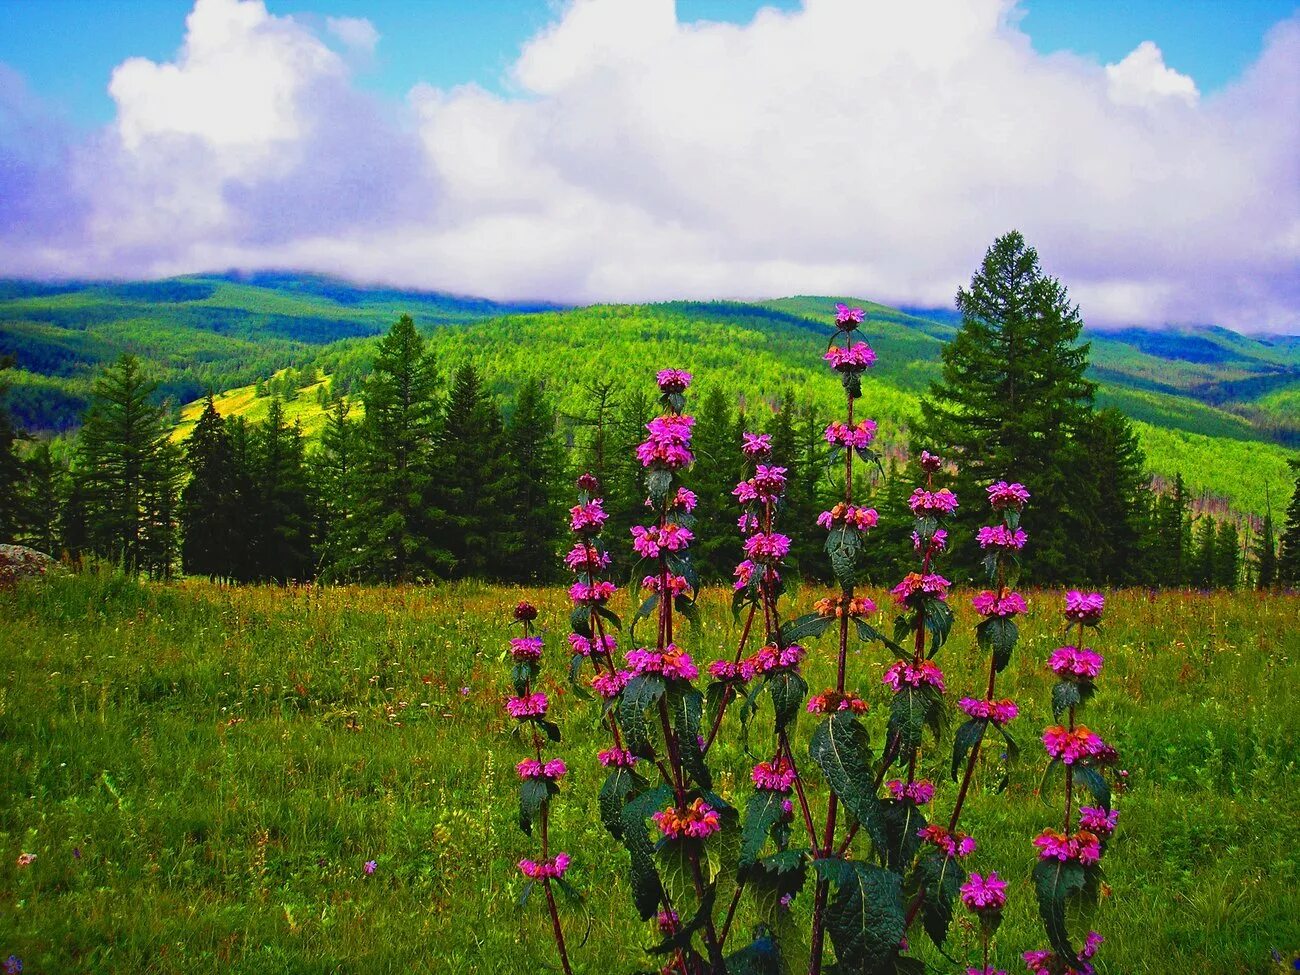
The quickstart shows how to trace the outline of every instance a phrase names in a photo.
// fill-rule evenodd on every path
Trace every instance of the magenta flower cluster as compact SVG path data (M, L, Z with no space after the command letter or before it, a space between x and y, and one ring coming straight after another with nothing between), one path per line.
M926 779L910 782L905 782L900 779L894 779L886 782L886 788L892 798L896 801L908 800L919 806L927 804L932 800L935 794L935 786L930 780Z
M694 417L675 414L667 414L655 418L645 425L649 437L637 447L637 458L643 467L676 471L688 466L693 462L694 456L690 449L694 422Z
M944 488L934 491L927 490L923 488L915 488L907 503L917 518L947 516L953 514L958 506L958 500L951 490Z
M970 910L977 913L999 912L1005 907L1007 899L1006 894L1008 883L998 877L996 871L990 871L986 878L975 872L970 874L966 883L960 887L960 897L963 904Z
M972 606L981 616L990 617L1008 618L1027 612L1027 606L1022 596L1018 592L1003 590L1000 594L989 590L983 590L972 599Z
M843 303L836 303L836 313L835 324L843 330L849 331L865 320L864 309L851 307Z
M536 692L527 695L510 697L507 702L506 707L509 714L519 720L545 716L548 710L549 702L546 694L542 692Z
M567 770L566 765L562 759L554 759L543 762L537 759L528 758L517 763L516 768L520 779L543 779L553 781L557 780L566 774Z
M1054 673L1064 678L1077 680L1081 679L1092 680L1100 674L1104 663L1104 656L1087 647L1064 646L1052 651L1048 659L1048 666Z
M944 676L940 668L930 660L924 660L917 664L904 660L899 660L885 670L881 681L897 693L903 686L914 687L929 685L941 692L945 689Z
M570 856L566 853L559 853L554 858L538 862L528 859L519 860L518 867L525 876L533 880L556 879L563 877L570 864Z
M752 779L756 789L784 793L788 793L792 789L796 776L795 769L787 759L782 758L774 762L761 762L754 766L752 772Z
M1017 528L1013 530L1004 525L980 527L977 537L980 546L985 549L994 548L1017 552L1023 548L1027 540L1027 534L1023 529Z
M690 655L674 644L668 644L663 650L643 648L628 651L625 656L632 673L637 674L651 673L661 675L667 679L691 681L698 676L699 672Z
M846 348L832 346L822 357L837 371L861 371L871 366L876 361L876 352L865 342L859 341Z
M990 485L986 489L990 505L993 509L998 511L1010 509L1017 511L1023 510L1031 496L1029 491L1020 483L1008 483L1003 480Z
M874 440L877 433L877 423L870 419L865 419L858 422L852 427L840 421L832 421L827 427L824 433L824 438L829 445L850 449L866 449Z
M1019 712L1016 704L1009 699L989 700L962 697L958 703L962 711L972 718L992 721L996 725L1000 727L1004 726L1017 717Z
M1104 597L1099 593L1085 593L1075 590L1070 590L1066 596L1066 602L1065 615L1068 621L1081 624L1095 626L1100 622L1104 609Z
M683 393L691 384L693 377L690 372L677 369L665 369L658 372L656 378L657 383L662 393Z

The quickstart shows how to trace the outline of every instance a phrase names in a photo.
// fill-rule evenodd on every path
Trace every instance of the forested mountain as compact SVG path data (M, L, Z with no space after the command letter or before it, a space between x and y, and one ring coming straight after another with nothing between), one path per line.
M40 431L68 429L78 424L95 374L125 350L137 355L158 386L157 397L182 409L184 435L201 413L203 392L213 389L220 413L260 421L278 396L287 422L299 421L310 438L322 429L330 401L354 394L371 368L378 336L404 313L410 313L439 361L443 385L461 363L474 363L488 390L506 400L529 377L543 381L570 433L590 385L604 379L624 388L646 381L651 370L669 364L696 371L702 388L717 387L731 402L757 416L785 397L829 408L839 394L819 359L818 341L836 297L801 296L756 303L688 302L572 309L498 305L483 300L358 286L315 275L266 273L188 277L153 283L48 285L0 281L0 353L14 357L9 404L19 428ZM1099 406L1116 406L1133 419L1152 472L1171 481L1180 472L1192 495L1246 512L1262 513L1270 489L1275 500L1290 480L1285 460L1300 441L1300 344L1291 338L1247 337L1219 328L1167 330L1086 331ZM939 372L939 352L957 329L953 310L899 309L843 297L868 309L867 335L880 354L865 388L864 408L880 421L886 447L902 447L922 394Z

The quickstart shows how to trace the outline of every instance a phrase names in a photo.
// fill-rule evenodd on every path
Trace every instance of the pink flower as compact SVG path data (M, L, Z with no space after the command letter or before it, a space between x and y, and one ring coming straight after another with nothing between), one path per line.
M694 421L694 417L682 415L664 415L651 420L645 427L651 436L637 448L638 461L645 467L655 466L675 471L687 466L695 459L689 449Z
M897 801L905 799L910 800L918 806L928 804L933 798L935 791L933 783L926 779L911 783L906 783L899 779L893 779L885 784L893 799Z
M736 578L734 589L738 590L746 588L751 582L754 572L759 568L752 560L745 560L738 564L733 573Z
M851 331L858 324L862 324L865 316L863 308L852 308L842 303L836 303L836 325L845 331Z
M980 968L968 967L966 970L966 975L1008 975L1005 970L995 969L991 964Z
M831 364L832 369L842 371L859 371L869 367L873 364L876 358L876 353L870 348L866 342L859 341L846 348L832 346L823 356L824 360Z
M721 820L719 814L707 803L697 798L683 810L679 810L674 807L654 813L651 818L655 821L665 838L672 840L688 837L702 839L718 832L721 828Z
M838 524L849 525L861 531L869 530L878 524L878 514L874 509L838 503L831 510L823 512L817 517L817 524L828 530Z
M1104 662L1104 657L1090 648L1084 647L1065 646L1052 651L1048 660L1048 667L1061 677L1090 680L1100 675Z
M1048 828L1034 838L1033 845L1038 848L1040 860L1055 859L1062 862L1070 860L1074 860L1086 865L1096 863L1100 857L1099 837L1089 831L1081 830L1070 836Z
M629 651L625 655L629 666L634 674L655 673L670 679L692 680L698 676L698 669L689 655L674 644L670 644L662 651L646 648L641 648Z
M749 534L759 529L760 523L757 517L753 514L746 512L738 518L737 525L742 534Z
M882 682L897 692L903 686L918 687L924 684L932 686L941 692L945 689L943 673L938 666L931 661L924 661L915 667L910 661L901 660L896 662L887 669L882 677Z
M564 561L567 568L574 572L589 572L593 570L599 571L608 567L612 558L609 553L599 553L594 549L582 544L578 544L566 554Z
M20 870L28 867L36 861L37 855L33 853L23 852L16 858L16 865Z
M833 446L839 446L847 449L852 448L864 449L872 443L877 433L877 425L874 420L866 419L851 427L840 421L832 421L825 431L824 436L826 441Z
M758 434L746 432L742 434L742 443L741 450L744 455L751 458L759 458L769 456L772 449L771 434Z
M1108 813L1103 809L1098 807L1080 807L1079 812L1079 825L1083 829L1096 834L1102 838L1108 838L1114 831L1117 825L1119 810L1113 810Z
M1099 593L1090 593L1086 594L1076 590L1072 590L1066 593L1066 602L1065 615L1068 621L1095 625L1101 620L1104 608L1104 597Z
M603 509L603 499L596 498L584 504L577 505L570 509L570 523L572 531L582 534L593 534L599 531L609 516Z
M949 489L943 488L933 492L920 488L916 488L910 497L908 503L915 517L933 517L952 514L958 506L957 498Z
M575 633L570 633L568 638L574 653L588 658L597 647L601 648L604 653L611 654L617 647L617 641L613 634L590 639Z
M761 762L754 766L752 773L752 778L756 788L760 790L787 793L792 789L796 776L795 770L786 759L782 758L775 763Z
M1078 725L1072 732L1058 725L1046 728L1042 737L1045 748L1050 757L1061 760L1065 765L1071 765L1086 757L1102 756L1111 750L1101 738L1083 725Z
M518 697L510 697L507 702L506 707L509 714L517 719L522 720L533 717L543 717L547 712L549 702L546 693L536 692L529 695Z
M553 859L544 861L540 863L526 859L519 861L518 866L521 872L527 877L533 880L538 880L550 878L557 879L563 876L567 870L571 860L567 853L559 853Z
M599 481L595 476L588 472L579 476L576 481L576 488L580 491L589 494L593 494L599 490Z
M363 866L363 872L368 876L374 874L377 868L377 862L374 860L367 860Z
M625 749L612 748L598 752L597 756L599 763L603 766L617 768L632 768L638 759L629 751Z
M945 551L948 534L946 530L936 529L930 537L928 543L915 530L911 534L914 551L920 553L927 549L932 553Z
M537 609L526 601L521 601L516 606L514 610L513 617L516 621L523 622L530 622L536 619L538 614Z
M764 502L777 500L785 490L787 480L786 476L787 468L778 466L765 465L759 464L756 468L755 474L750 481L757 499Z
M1027 534L1023 529L1017 528L1013 531L1002 525L980 527L976 538L982 548L996 548L1011 551L1017 551L1022 550L1027 540Z
M676 911L667 909L659 912L656 920L660 933L665 936L674 934L679 930L680 924L680 918Z
M943 577L937 574L909 573L891 592L900 605L913 606L927 596L942 599L946 599L946 589L952 584Z
M1023 598L1019 593L1004 589L1000 595L990 590L981 591L972 600L972 606L981 616L992 617L1008 618L1027 612L1027 606Z
M1104 939L1096 931L1090 931L1086 937L1084 944L1078 955L1082 967L1076 968L1068 965L1050 950L1028 951L1024 952L1022 957L1031 975L1094 975L1095 969L1089 962Z
M688 489L683 487L679 487L670 505L670 509L685 511L687 514L693 511L697 505L698 499L696 494Z
M569 594L572 601L578 604L585 605L603 604L617 591L617 587L612 583L607 581L599 581L592 583L574 583L569 590Z
M664 369L657 373L656 382L663 393L683 393L689 386L693 378L691 373L676 369Z
M610 699L616 697L632 678L633 674L629 671L604 671L592 677L592 688L601 698Z
M1018 511L1023 509L1030 497L1028 490L1020 483L1014 483L1008 484L1005 480L989 485L986 489L991 507L995 510L1013 509Z
M544 763L536 759L529 758L521 761L516 766L518 775L522 779L545 779L555 781L567 773L567 767L562 759L553 759Z
M668 591L674 595L680 595L691 591L691 585L685 577L669 573L668 578ZM662 587L663 581L659 575L646 575L642 581L642 588L654 592L659 592Z
M543 637L522 637L510 639L510 653L513 659L520 661L535 661L541 658L543 650Z
M868 703L854 694L846 694L832 690L828 690L809 698L805 709L810 713L831 714L839 712L850 711L856 714L862 714L868 710Z
M787 536L776 533L760 533L752 535L746 539L744 546L745 554L750 560L766 562L776 561L782 558L789 552L790 540Z
M976 849L976 842L966 834L955 831L951 831L937 824L931 824L917 831L917 836L941 850L949 857L960 858L967 856Z
M999 912L1005 907L1007 882L998 878L996 871L991 871L986 878L977 873L972 872L967 881L960 889L960 896L963 903L968 909L976 913L989 912Z
M959 700L959 707L972 718L990 720L997 726L1002 726L1008 723L1018 715L1018 707L1011 699L993 700L983 700L966 697Z
M942 468L943 462L939 456L931 454L927 450L923 450L919 459L919 465L925 473L936 473Z

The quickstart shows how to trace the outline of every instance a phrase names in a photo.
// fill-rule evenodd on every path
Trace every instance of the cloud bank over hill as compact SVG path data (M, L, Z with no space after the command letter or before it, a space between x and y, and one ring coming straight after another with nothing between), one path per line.
M384 46L371 24L358 16L317 23L269 13L260 0L197 0L173 61L126 60L106 83L117 106L115 122L89 136L65 129L15 73L0 68L0 275L159 277L205 269L291 267L398 285L570 302L846 292L910 305L947 305L996 235L1015 226L1039 249L1046 269L1066 281L1090 323L1214 322L1237 328L1300 331L1300 15L1275 26L1258 61L1229 88L1205 96L1147 41L1115 65L1034 52L1009 0L808 0L798 12L761 11L748 25L680 23L670 0L573 0L519 52L505 97L472 85L445 90L419 85L396 105L358 88L354 71Z

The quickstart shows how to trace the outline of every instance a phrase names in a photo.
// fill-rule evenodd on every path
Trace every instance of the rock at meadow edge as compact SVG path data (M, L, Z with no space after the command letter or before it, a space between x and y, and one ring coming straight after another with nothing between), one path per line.
M18 545L0 544L0 587L11 585L21 579L44 577L58 564L51 556L25 546Z

